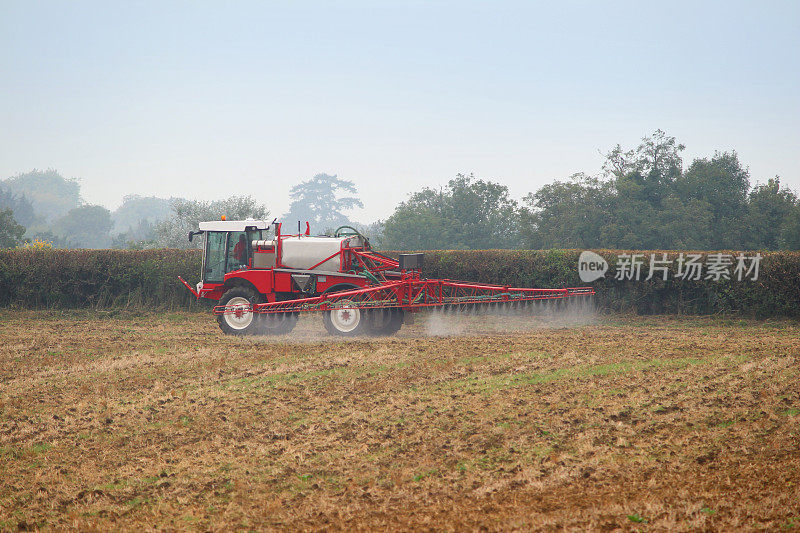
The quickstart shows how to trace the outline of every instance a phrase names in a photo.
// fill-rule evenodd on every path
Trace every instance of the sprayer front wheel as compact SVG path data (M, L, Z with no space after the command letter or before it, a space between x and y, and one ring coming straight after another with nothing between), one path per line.
M217 316L217 320L220 328L225 334L240 336L258 334L259 316L252 312L252 306L260 302L261 299L259 294L253 290L246 287L233 287L224 293L220 299L218 305L228 307L225 313Z
M389 336L394 334L401 329L404 319L404 310L396 308L387 308L383 309L376 309L368 311L369 324L370 334L378 336Z
M347 307L346 302L342 302L345 306L329 311L323 312L323 324L328 333L333 335L349 337L367 334L369 331L368 321L365 312L355 307Z

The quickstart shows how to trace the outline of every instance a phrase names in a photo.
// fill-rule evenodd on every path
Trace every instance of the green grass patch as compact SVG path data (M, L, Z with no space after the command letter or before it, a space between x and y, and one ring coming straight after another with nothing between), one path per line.
M137 496L132 499L126 502L126 506L131 509L135 509L135 508L143 506L149 503L151 499L141 496Z
M647 523L647 519L646 519L638 514L639 513L635 513L633 514L627 515L628 518L631 522L636 523Z
M597 365L565 367L543 372L539 371L532 371L513 374L509 371L496 376L485 377L477 376L472 376L435 385L433 389L465 389L470 392L477 393L486 393L533 384L547 384L553 382L573 379L578 380L645 371L649 369L661 369L680 370L693 366L707 363L709 359L693 357L664 359L655 358L643 361L628 361Z

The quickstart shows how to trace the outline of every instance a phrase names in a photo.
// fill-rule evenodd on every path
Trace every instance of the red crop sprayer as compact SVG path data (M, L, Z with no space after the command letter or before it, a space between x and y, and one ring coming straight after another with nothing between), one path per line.
M423 254L402 254L396 260L372 250L368 239L352 227L342 226L331 236L312 236L307 222L305 233L281 234L281 223L252 220L232 221L200 222L199 231L189 232L189 241L198 234L204 237L201 281L194 288L181 278L181 282L197 297L218 300L214 313L223 332L235 335L264 335L289 333L294 327L301 313L320 312L324 326L330 334L342 336L395 334L410 314L427 308L460 309L476 306L518 307L530 302L592 296L596 293L591 287L550 289L521 288L446 279L425 279L421 277ZM266 239L265 233L274 224L274 238Z

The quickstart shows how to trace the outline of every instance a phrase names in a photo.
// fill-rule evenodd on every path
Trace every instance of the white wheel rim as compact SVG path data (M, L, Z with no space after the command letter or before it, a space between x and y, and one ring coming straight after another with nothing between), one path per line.
M356 308L345 307L331 311L330 318L333 325L337 330L346 333L351 332L357 328L360 323L361 315L360 310Z
M249 300L243 297L235 297L230 299L226 305L226 311L224 315L227 325L236 330L242 330L247 328L252 323L254 315L250 309L251 304Z

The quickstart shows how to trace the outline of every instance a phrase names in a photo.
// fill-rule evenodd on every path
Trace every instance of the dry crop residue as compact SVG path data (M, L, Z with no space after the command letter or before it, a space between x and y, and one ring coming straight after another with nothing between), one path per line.
M399 337L348 341L321 337L318 317L302 319L297 336L274 339L239 339L221 336L208 315L16 312L0 311L0 531L42 527L93 529L152 527L162 529L502 529L800 529L800 324L723 319L610 317L595 324L439 338L424 336L424 320L404 329Z

